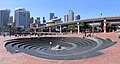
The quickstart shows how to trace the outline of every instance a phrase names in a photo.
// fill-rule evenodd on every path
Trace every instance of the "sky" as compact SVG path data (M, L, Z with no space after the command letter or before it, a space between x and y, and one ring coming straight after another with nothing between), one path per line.
M13 17L15 8L19 8L20 7L24 8L29 11L30 11L31 15L31 17L37 18L35 17L40 17L42 21L42 17L46 17L46 20L50 19L49 18L49 13L55 13L55 16L57 16L63 19L64 18L64 14L68 13L68 10L73 10L75 15L79 14L81 15L81 19L92 18L103 17L108 16L120 16L120 0L0 0L0 9L9 9L11 10L11 14ZM102 12L102 16L101 15Z

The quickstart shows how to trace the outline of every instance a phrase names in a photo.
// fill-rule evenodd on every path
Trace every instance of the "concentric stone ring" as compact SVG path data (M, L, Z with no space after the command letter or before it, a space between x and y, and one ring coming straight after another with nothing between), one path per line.
M98 51L109 47L115 44L115 42L112 42L112 40L108 38L107 39L97 38L88 38L72 37L43 37L39 38L35 37L37 38L20 38L7 41L6 40L5 46L8 51L12 53L16 53L23 52L30 55L42 58L50 59L55 60L69 60L84 59L93 57L98 56L104 54Z

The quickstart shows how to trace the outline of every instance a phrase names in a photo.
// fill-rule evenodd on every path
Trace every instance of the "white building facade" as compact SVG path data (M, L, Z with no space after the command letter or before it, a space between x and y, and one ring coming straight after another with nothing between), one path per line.
M68 14L65 14L64 17L64 22L68 22Z

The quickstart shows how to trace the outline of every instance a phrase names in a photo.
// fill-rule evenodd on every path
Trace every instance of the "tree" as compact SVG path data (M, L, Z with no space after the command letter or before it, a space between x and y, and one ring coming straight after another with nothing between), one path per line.
M68 28L70 32L73 32L75 27L74 25L68 25Z

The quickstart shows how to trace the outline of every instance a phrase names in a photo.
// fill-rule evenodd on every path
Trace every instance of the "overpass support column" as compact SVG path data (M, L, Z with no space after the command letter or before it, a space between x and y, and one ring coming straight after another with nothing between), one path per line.
M34 30L35 34L37 32L35 28Z
M104 29L104 33L106 33L106 19L104 19L104 28L103 26Z
M49 27L49 32L51 32L51 27Z
M78 30L78 35L80 32L80 24L81 23L77 22Z
M94 31L95 33L94 26L94 22L93 20L92 31L92 35L94 38Z
M60 33L62 33L62 27L63 26L59 25L60 29Z
M42 32L43 32L43 29L39 30Z

